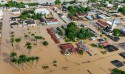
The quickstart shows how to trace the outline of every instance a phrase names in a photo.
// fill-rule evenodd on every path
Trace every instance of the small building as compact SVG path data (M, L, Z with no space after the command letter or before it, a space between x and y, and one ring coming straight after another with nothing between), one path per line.
M47 15L51 13L46 9L44 8L38 8L40 9L35 9L34 13L35 11L35 14L39 13L37 14L43 14Z
M90 56L92 56L91 52L87 46L83 44L83 41L79 41L77 44L80 49L87 52Z
M121 30L122 34L125 35L125 28L124 28L122 29Z
M48 28L46 29L47 31L48 32L55 43L60 43L60 41L59 40L51 29Z
M103 19L107 19L111 18L103 14L99 14L101 15L97 15L98 18Z
M88 16L84 16L89 20L95 20L89 15Z
M97 23L99 27L104 28L108 27L110 25L108 24L107 23L102 21L103 20L97 20L97 22L95 23Z
M79 49L78 47L74 48L74 46L70 43L65 43L67 44L62 44L58 46L61 48L61 53L65 55L68 55L77 53Z
M29 26L30 27L35 27L36 25L34 21L35 20L29 19L31 20L27 20L22 23L24 24L19 25L20 27L24 26L25 27Z
M21 12L19 8L11 8L11 13L14 14L21 14Z
M47 19L45 20L47 25L54 25L59 24L58 20L56 19Z

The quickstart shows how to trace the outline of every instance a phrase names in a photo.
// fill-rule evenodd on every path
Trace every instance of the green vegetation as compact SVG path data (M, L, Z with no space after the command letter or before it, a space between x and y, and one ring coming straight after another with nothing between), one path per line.
M39 13L35 14L34 11L35 10L30 10L32 11L26 11L22 12L20 16L19 16L22 20L25 19L31 18L32 19L40 19L42 16L42 14L37 14Z
M98 47L102 49L103 49L103 46L99 44L98 43Z
M125 74L125 71L120 70L120 69L115 68L113 69L111 74Z
M84 51L83 50L79 50L78 54L79 52L79 54L83 54Z
M24 38L27 39L29 36L26 34L24 34Z
M59 0L55 0L55 4L61 4L61 1Z
M44 40L43 45L47 46L49 44L46 40L45 42Z
M10 58L15 58L17 55L17 53L13 52L10 53Z
M58 27L57 26L58 33L61 37L63 34L62 30Z
M12 32L10 33L11 37L10 35L10 41L11 45L13 48L14 51L14 43L15 41L14 36L14 32Z
M90 45L93 47L97 47L97 45L93 43Z
M66 34L66 35L65 39L71 41L76 41L76 37L78 39L86 39L94 36L93 32L92 34L88 29L80 28L78 28L76 24L74 22L70 22L67 26L66 30L65 28Z
M34 36L35 40L36 38L36 42L37 44L37 40L43 39L43 37L41 36Z
M35 60L36 62L37 63L40 58L37 56L33 56L27 57L27 56L23 54L18 56L18 58L15 52L11 52L13 53L10 53L10 62L18 65L22 65L23 67L24 63L28 63L32 62L32 65ZM16 56L16 57L15 58L15 56Z
M125 6L118 9L118 11L122 13L124 16L125 14Z
M79 6L80 7L69 6L68 9L69 13L70 11L69 16L72 17L76 15L76 13L81 14L83 14L91 10L91 8L89 7L83 8L85 7Z
M18 43L21 42L21 38L17 38L14 40Z
M120 30L118 29L114 29L113 31L113 35L116 36L123 36Z
M10 1L6 4L5 5L5 6L10 7L16 7L21 8L25 8L25 5L34 6L38 5L38 3L27 3L19 2L21 3L14 1ZM4 5L3 4L3 6L4 6Z
M48 66L42 66L43 69L48 69L50 67Z
M102 54L107 54L107 51L101 51Z

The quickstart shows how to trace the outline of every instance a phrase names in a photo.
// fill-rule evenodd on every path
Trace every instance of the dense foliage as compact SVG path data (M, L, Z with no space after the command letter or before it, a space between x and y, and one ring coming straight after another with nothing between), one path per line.
M72 17L73 15L74 17L77 12L78 14L81 13L83 14L86 13L86 12L91 10L91 8L89 7L85 7L87 8L80 6L76 7L72 6L70 6L69 5L68 10L70 13L68 14Z
M43 45L48 45L49 44L46 40L45 42L44 40Z
M21 13L20 18L23 19L31 18L34 19L40 19L42 16L42 14L37 14L39 13L35 14L34 11L25 11Z
M15 1L10 1L5 5L8 7L16 7L21 8L25 8L25 5L34 6L38 5L38 3L25 3L21 2L19 3Z
M61 4L61 1L59 0L55 0L55 4Z
M111 74L125 74L125 71L120 70L116 68L113 69Z
M120 8L119 7L118 11L125 15L125 6Z
M65 28L66 33L66 37L71 41L75 41L76 38L81 39L86 39L91 37L95 35L92 33L87 29L82 28L78 28L76 24L73 22L72 22L68 24L66 30Z
M113 31L113 35L116 36L123 36L120 30L118 29L114 29Z

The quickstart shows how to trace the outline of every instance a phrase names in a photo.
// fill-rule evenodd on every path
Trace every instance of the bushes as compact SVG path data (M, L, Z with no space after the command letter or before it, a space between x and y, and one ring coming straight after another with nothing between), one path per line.
M115 68L113 69L111 74L125 74L125 71L120 70L120 69Z
M43 45L47 46L49 44L46 40L45 42L44 40Z
M114 29L113 31L113 35L116 36L122 36L122 34L120 30L118 29Z
M107 54L107 51L101 51L102 54Z
M98 43L98 47L102 49L103 49L103 46L99 44Z
M83 50L79 50L78 54L79 52L79 54L83 54L84 51Z
M93 47L97 47L97 45L93 43L90 45Z

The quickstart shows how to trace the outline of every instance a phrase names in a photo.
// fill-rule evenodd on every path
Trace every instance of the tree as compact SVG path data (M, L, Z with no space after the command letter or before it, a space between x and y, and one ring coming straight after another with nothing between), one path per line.
M69 5L68 10L73 16L75 15L77 10L76 10L74 6L70 6Z
M18 43L21 42L21 38L17 38L14 40Z
M32 55L30 58L32 62L33 65L33 62L35 59L34 55L33 57Z
M90 7L86 7L85 10L85 12L87 12L91 10L91 8Z
M32 44L30 42L26 42L25 46L30 46Z
M15 58L17 55L17 53L13 52L11 52L10 55L11 58Z
M84 51L83 50L79 50L79 54L83 54Z
M38 39L43 39L43 37L41 36L34 36L35 40L36 38L36 44Z
M13 46L14 40L14 38L11 38L10 41L13 48L14 51L14 44Z
M125 6L120 8L119 7L118 11L125 15Z
M61 1L59 0L55 0L55 4L61 4Z
M121 35L121 31L118 29L114 29L113 31L113 35L116 36L120 36Z
M27 48L29 51L29 55L32 48L32 46L30 45L28 45Z
M90 45L93 47L97 47L97 45L93 43Z
M115 68L113 69L111 74L125 74L125 71L120 70L120 69Z
M40 57L36 56L37 57L34 57L36 61L36 66L39 61Z
M10 61L11 63L15 63L16 64L17 63L17 59L13 58L11 58Z
M27 39L29 36L26 34L24 34L25 39Z
M48 45L49 44L46 40L45 42L44 40L43 45Z
M33 34L32 32L31 36L35 36L34 32Z

